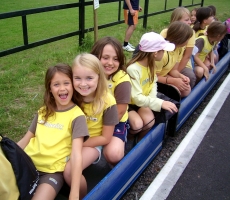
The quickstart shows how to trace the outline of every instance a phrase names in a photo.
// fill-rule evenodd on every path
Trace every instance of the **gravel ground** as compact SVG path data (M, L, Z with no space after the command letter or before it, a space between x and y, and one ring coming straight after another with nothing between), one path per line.
M167 161L173 153L177 147L186 135L206 106L212 98L219 87L229 73L229 69L225 73L215 86L206 97L204 100L188 119L185 123L180 129L174 137L169 137L166 142L161 151L156 157L144 171L130 188L123 196L121 199L124 200L136 200L140 198L151 183L163 167Z

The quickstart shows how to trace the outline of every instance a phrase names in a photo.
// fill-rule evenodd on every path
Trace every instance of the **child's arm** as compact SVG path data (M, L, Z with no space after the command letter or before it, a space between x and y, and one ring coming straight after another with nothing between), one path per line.
M178 66L178 71L181 72L186 66L188 62L191 57L193 49L193 47L186 47L182 58Z
M181 72L186 66L191 57L193 49L195 45L195 33L193 30L193 34L192 36L188 41L182 57L179 63L178 67L178 71Z
M130 14L133 15L135 14L135 12L132 7L130 0L125 0L126 3L129 9Z
M214 60L214 54L215 56L213 49L209 54L211 63L210 64L213 69L213 73L212 71L213 75L216 71L216 68Z
M23 149L27 146L31 138L35 137L35 136L32 132L28 131L24 136L17 144Z
M110 142L114 131L115 125L119 123L117 109L116 103L103 111L102 127L102 131L100 136L91 137L86 141L84 142L83 146L86 147L91 147L102 146L107 144ZM115 103L115 98L114 101Z
M114 96L116 100L117 106L118 114L119 122L122 118L126 112L128 107L128 103L130 103L131 97L131 83L129 81L125 81L117 85L114 92Z
M70 192L69 197L70 200L79 199L80 186L80 182L82 174L82 153L83 141L83 137L79 137L81 138L75 138L72 142L72 149L70 158L71 172L71 188Z
M91 137L86 141L83 143L84 148L85 147L90 147L103 146L109 143L110 142L114 131L115 125L111 126L107 126L103 125L102 131L102 135L93 137Z
M175 85L178 89L182 91L185 90L189 89L190 85L189 87L189 82L190 82L189 78L181 74L177 69L177 68L179 64L178 61L173 68L173 69L167 74L171 76L161 77L163 76L158 76L158 81L164 84L171 84Z

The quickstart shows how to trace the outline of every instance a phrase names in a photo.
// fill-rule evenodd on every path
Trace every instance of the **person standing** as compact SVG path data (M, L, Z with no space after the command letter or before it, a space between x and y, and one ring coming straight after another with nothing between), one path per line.
M125 37L124 42L123 49L127 51L132 52L136 49L135 48L131 43L130 45L129 41L135 29L138 22L138 12L141 12L142 10L142 9L139 5L139 0L124 0L123 8L124 10L124 18L125 22L128 26L125 33Z

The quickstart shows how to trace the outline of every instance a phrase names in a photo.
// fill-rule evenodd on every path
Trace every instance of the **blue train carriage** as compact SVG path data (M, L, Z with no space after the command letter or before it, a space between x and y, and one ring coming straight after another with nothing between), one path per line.
M210 79L206 82L204 78L194 87L188 97L182 99L178 115L175 115L171 121L167 125L163 123L154 126L142 140L128 152L126 156L111 170L103 158L97 165L92 165L83 172L87 180L89 192L83 200L117 199L121 198L122 196L160 151L162 148L166 132L172 136L174 135L185 122L189 116L190 116L203 100L221 77L226 71L230 65L230 51L216 64L217 69L215 74L210 74ZM161 92L163 90L165 94L171 98L178 99L178 93L170 87L159 84L158 88ZM68 195L68 188L64 188L55 200L67 199Z

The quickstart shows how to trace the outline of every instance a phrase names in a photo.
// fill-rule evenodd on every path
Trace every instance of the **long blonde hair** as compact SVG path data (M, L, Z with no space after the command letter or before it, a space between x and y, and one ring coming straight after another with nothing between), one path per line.
M79 66L82 66L95 72L99 76L98 81L97 87L95 92L95 96L92 103L92 109L94 113L94 115L99 113L102 112L105 105L106 104L103 97L105 97L108 93L108 85L104 72L104 70L101 63L97 57L91 54L87 53L83 53L81 54L80 54L74 59L72 69L73 69ZM77 103L81 108L84 112L83 99L83 98L77 91L76 98L74 98L75 103Z
M171 15L171 19L170 22L171 23L175 21L180 21L182 18L184 14L186 14L190 17L191 16L190 12L187 8L183 7L176 7L178 8L174 9Z

